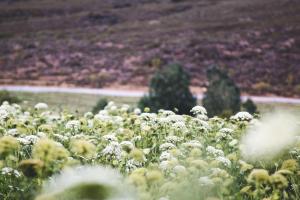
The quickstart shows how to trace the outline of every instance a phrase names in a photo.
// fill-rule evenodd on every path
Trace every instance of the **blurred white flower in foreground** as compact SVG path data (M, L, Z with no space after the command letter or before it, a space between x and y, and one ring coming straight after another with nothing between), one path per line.
M299 132L299 128L296 117L291 114L282 111L266 115L261 121L263 123L258 123L250 128L246 134L242 139L241 144L241 150L244 158L248 160L254 161L263 160L270 160L276 157L280 153L288 148L294 144L296 136Z
M37 103L34 107L35 109L40 110L44 110L48 109L48 105L45 103Z
M250 113L243 111L241 112L239 112L230 118L233 120L240 121L250 121L254 118L253 117Z
M83 167L75 167L77 168L63 170L61 174L53 177L44 187L43 194L37 197L36 200L48 200L52 199L61 200L134 200L136 199L130 189L130 186L126 185L124 181L122 176L116 171L112 169L98 166L85 166Z

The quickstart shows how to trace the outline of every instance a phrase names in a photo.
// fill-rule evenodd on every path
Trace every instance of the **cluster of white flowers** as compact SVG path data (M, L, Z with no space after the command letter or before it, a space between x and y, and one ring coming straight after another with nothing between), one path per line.
M75 131L78 131L80 129L81 125L80 121L78 120L70 120L72 121L68 121L65 126L67 130L68 129L73 130Z
M225 165L226 167L230 167L231 166L231 162L228 158L221 156L219 156L215 159Z
M27 135L29 136L22 137L18 137L17 140L23 145L32 145L34 144L38 141L39 137L35 135Z
M213 186L214 184L212 180L211 181L210 177L206 176L201 177L199 178L199 182L200 186Z
M175 149L176 147L174 144L170 143L164 143L159 146L161 147L159 147L161 151L170 150L171 149Z
M167 151L163 151L165 152L162 152L159 158L160 161L168 160L172 160L176 158L172 155L172 154Z
M124 150L125 149L127 151L132 151L130 150L134 149L134 144L130 141L122 141L120 144Z
M42 197L46 197L46 199L57 199L54 197L59 197L60 194L67 195L63 192L70 192L74 188L82 187L80 191L75 193L78 196L71 196L72 198L81 199L90 199L89 196L93 196L94 199L93 194L90 194L90 191L95 191L95 187L99 186L100 191L104 190L103 193L108 194L107 200L135 200L136 198L132 191L131 192L131 187L127 185L120 174L116 171L112 169L98 166L86 166L84 167L69 168L64 170L58 175L52 177L44 187ZM92 185L91 187L88 185Z
M295 138L298 134L299 130L298 119L293 115L283 111L269 114L262 118L261 122L263 122L251 127L248 131L246 135L242 138L241 145L241 149L244 157L248 160L268 160L274 158L279 153L287 148L296 142Z
M187 142L186 142L182 144L182 146L190 148L202 148L203 145L198 141L196 140L192 140Z
M164 117L167 117L171 115L175 115L176 114L172 111L166 110L161 109L160 111L159 109L159 113Z
M65 142L69 140L69 137L65 135L57 134L53 134L53 135L57 140L61 142Z
M179 137L174 135L169 135L171 136L167 136L165 139L167 143L171 143L176 144L176 143L181 141L183 139Z
M120 109L122 113L123 112L128 112L130 108L130 106L126 104L123 104Z
M200 199L209 199L216 196L214 191L218 190L218 198L226 198L231 191L228 185L237 184L239 190L247 184L251 186L250 190L256 191L255 184L248 182L247 177L254 168L262 167L258 162L252 165L241 160L252 158L263 158L270 155L272 157L283 149L289 150L288 160L284 165L281 160L275 164L284 177L286 172L294 178L299 170L300 150L296 144L292 150L288 149L292 144L300 142L298 121L288 116L277 116L275 121L262 119L260 123L252 124L256 119L252 119L243 112L239 113L229 120L216 117L208 119L206 111L202 106L196 106L191 111L197 116L178 115L171 111L161 110L157 113L143 113L139 110L132 111L128 105L118 106L111 102L95 116L90 111L82 116L66 113L55 114L49 110L31 109L25 113L18 105L10 105L6 103L0 107L0 111L4 110L2 119L4 123L0 123L0 152L2 160L0 164L0 175L5 175L9 178L19 177L15 182L19 181L23 185L29 181L21 182L29 175L34 185L37 179L44 181L50 180L40 199L58 199L63 195L67 195L75 188L79 188L78 194L93 185L106 190L108 185L110 191L118 194L124 182L116 185L110 181L115 177L110 170L100 169L96 167L84 167L66 170L81 163L85 166L88 164L112 166L124 173L128 182L136 187L141 194L137 199L145 200L154 199L166 200L173 199L176 192L185 193L181 191L182 186L189 187L187 191L195 192L195 187ZM122 195L104 199L111 200L130 200ZM270 172L270 185L274 178L280 178L290 184L290 180L280 177L274 177ZM192 193L186 198L180 193L180 199L190 199ZM60 174L49 179L48 173ZM240 193L238 189L235 197L242 198ZM244 181L237 183L242 177ZM89 195L83 197L90 200ZM41 168L49 170L44 172ZM88 192L84 195L92 194Z
M134 114L139 115L141 114L141 109L137 108L134 109Z
M9 114L5 109L0 109L0 121L2 121L8 118Z
M37 103L34 107L35 109L40 110L47 110L48 109L48 105L45 103Z
M184 122L180 121L178 122L174 122L176 123L172 124L172 128L176 131L180 131L184 133L186 133L188 130Z
M216 157L220 156L224 156L224 152L222 150L218 149L216 149L216 148L212 146L208 146L206 149L206 150L208 154L213 156Z
M140 162L134 159L131 159L126 162L125 171L128 173L133 171L134 170L143 166L143 162Z
M166 117L168 118L167 119L169 123L184 122L185 122L185 120L183 116L181 115L170 115Z
M173 169L174 172L178 174L180 174L186 172L186 168L184 166L180 165L176 165Z
M21 177L21 173L19 171L9 167L5 167L1 169L1 174L3 175L7 175L17 177L15 178Z
M221 141L222 140L232 140L232 136L231 135L233 132L233 130L228 128L223 128L221 129L220 129L218 133L216 135L217 142Z
M110 142L102 151L102 154L108 158L110 159L113 158L117 158L115 159L120 160L122 155L122 149L121 145L117 142L113 141L114 142Z
M253 117L250 113L243 111L241 112L239 112L230 118L233 120L238 121L250 121L254 118Z
M233 130L229 128L223 128L219 130L221 131L219 132L227 134L232 134L233 132Z
M172 161L166 160L165 160L161 162L160 161L159 168L164 171L171 170L173 166L173 165Z
M234 139L230 141L229 144L230 147L234 147L240 142L236 139Z
M206 116L207 114L207 113L206 109L202 106L196 105L198 106L193 107L190 112L194 114L195 115L202 115Z

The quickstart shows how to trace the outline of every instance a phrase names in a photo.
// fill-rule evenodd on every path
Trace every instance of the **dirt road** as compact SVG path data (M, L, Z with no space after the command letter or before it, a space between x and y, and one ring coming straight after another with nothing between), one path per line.
M0 90L16 91L21 92L45 93L68 93L87 94L91 94L108 96L125 97L141 97L146 94L144 91L130 90L121 90L111 89L81 88L71 88L55 87L33 86L0 86ZM243 101L244 99L251 98L254 102L261 103L283 103L296 104L300 104L300 99L274 96L270 97L258 96L242 96ZM203 94L197 94L197 99L201 99L203 98Z

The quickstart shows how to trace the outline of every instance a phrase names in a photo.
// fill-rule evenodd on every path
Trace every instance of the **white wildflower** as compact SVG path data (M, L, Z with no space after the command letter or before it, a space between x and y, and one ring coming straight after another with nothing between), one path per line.
M140 115L141 113L141 109L137 108L135 108L133 112L135 113L133 114Z
M159 109L159 114L160 112L162 116L166 117L171 115L175 115L175 113L174 112L169 110L165 110L161 109L160 111Z
M199 178L199 182L201 186L210 186L214 185L213 181L207 176L204 176Z
M193 107L190 112L194 114L195 115L207 115L207 113L206 109L202 106L196 105L198 106Z
M250 121L254 118L253 117L250 113L243 111L241 112L239 112L235 115L230 118L237 121Z
M229 128L223 128L218 131L222 132L220 133L231 134L233 133L233 130Z
M173 169L174 172L177 173L177 174L186 172L186 168L184 166L180 165L176 165Z
M130 151L130 150L134 149L134 144L130 141L123 141L119 144L121 145L123 149Z
M159 158L160 161L168 160L172 160L174 157L172 154L166 151L165 151L163 152L162 152Z
M68 121L65 126L66 129L69 129L77 131L80 129L81 125L80 121L76 120L70 120L72 121Z
M217 157L216 160L220 162L226 166L226 167L230 167L231 166L231 162L228 158L221 156Z
M181 115L169 115L167 118L170 123L183 122L185 121L184 117Z
M0 120L4 120L8 118L9 114L6 110L2 109L0 109Z
M128 111L130 107L129 105L125 104L122 105L120 110L123 112L128 112Z
M127 173L132 171L143 166L143 163L138 161L134 159L131 159L127 161L126 164L125 169Z
M15 178L21 177L21 173L19 171L9 167L5 167L1 169L1 174L3 175L7 175L17 177Z
M86 112L84 115L84 117L88 119L92 119L94 115L93 114L92 112Z
M167 136L165 140L167 140L165 141L171 143L175 144L180 141L182 140L182 139L176 136L172 135L171 136Z
M229 141L229 146L233 147L237 145L239 141L237 139L233 139L230 143Z
M178 122L174 122L176 123L172 124L172 128L177 131L187 132L188 131L186 126L184 122L180 121Z
M246 134L242 139L241 144L241 148L242 154L246 160L268 160L272 159L282 151L288 148L295 143L295 137L299 131L299 127L297 124L297 119L293 115L283 112L279 112L267 115L262 119L262 123L257 125L250 128Z
M115 170L98 166L86 166L82 167L70 168L64 170L58 175L52 177L48 183L44 185L43 193L39 198L47 197L50 199L54 199L63 197L81 199L94 199L95 193L104 194L106 195L102 199L109 200L132 200L136 199L130 188L125 182L122 176ZM79 186L80 190L77 190Z
M206 149L207 153L215 157L222 156L224 156L224 152L221 150L214 148L216 147L208 146Z
M114 141L110 143L102 150L102 154L105 156L111 157L115 157L118 160L122 159L121 158L122 153L122 149L119 143Z
M161 152L162 151L173 149L177 147L173 144L171 143L164 143L162 144L161 144L159 148L160 148Z
M192 141L189 141L185 143L181 144L185 147L190 148L202 148L202 145L199 141L195 140L190 140Z
M45 103L37 103L34 107L35 109L40 110L44 110L48 109L48 105Z

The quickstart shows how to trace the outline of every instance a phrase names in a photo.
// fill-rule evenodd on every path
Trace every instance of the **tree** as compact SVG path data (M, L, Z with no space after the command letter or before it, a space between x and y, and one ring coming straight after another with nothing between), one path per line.
M95 114L96 114L101 110L103 110L108 103L107 99L103 98L100 98L97 103L93 108L92 112Z
M139 106L142 110L146 107L150 108L152 112L156 112L160 109L174 110L178 110L178 114L188 114L192 107L196 106L196 98L192 94L189 89L190 81L190 77L188 73L184 71L184 70L180 65L176 64L172 64L158 71L153 77L150 82L149 96L144 96L139 102Z
M241 103L240 96L240 92L239 88L235 85L234 81L230 79L226 72L220 69L216 66L211 66L207 71L207 76L209 84L206 92L204 96L203 103L204 107L207 109L209 117L215 116L219 116L228 117L236 112L240 111Z
M257 112L257 107L254 102L250 99L248 99L242 104L244 105L242 105L245 110L250 113L253 114Z
M0 91L0 106L4 101L8 101L10 103L19 103L20 101L20 99L18 97L11 95L11 93L5 90L1 90L3 91Z

